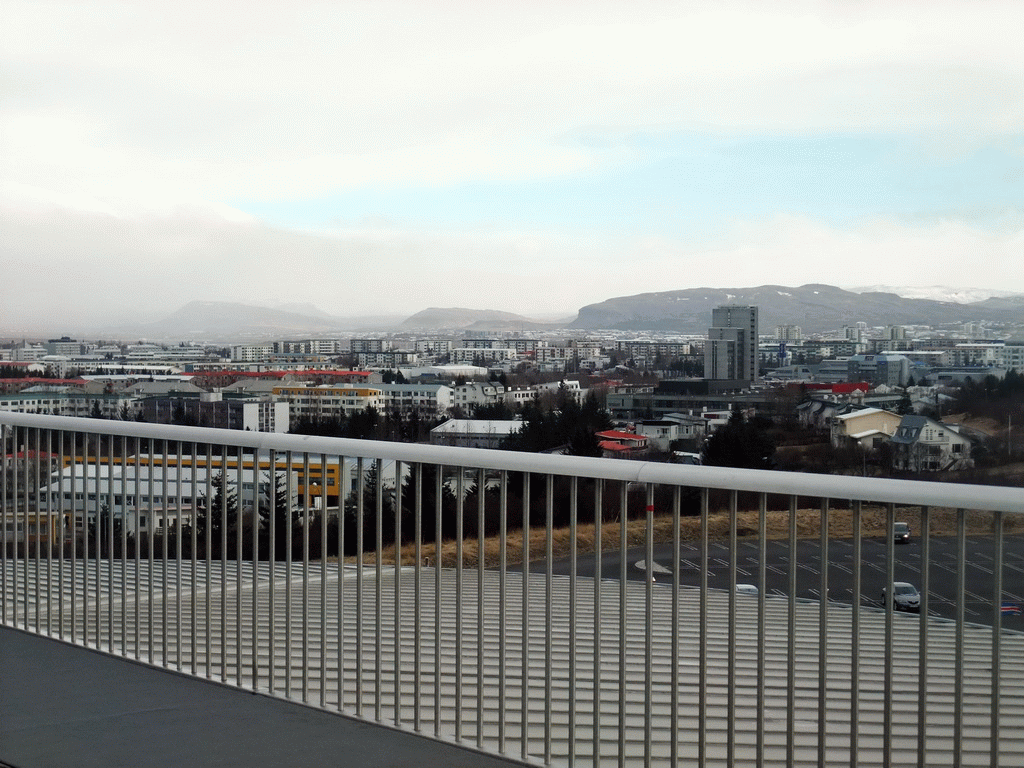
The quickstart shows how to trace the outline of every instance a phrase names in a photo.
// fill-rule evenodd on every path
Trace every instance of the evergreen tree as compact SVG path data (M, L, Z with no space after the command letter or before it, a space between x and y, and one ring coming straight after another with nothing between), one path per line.
M737 408L732 414L726 424L721 426L706 440L702 452L702 463L709 466L716 466L761 469L772 469L774 465L775 444L768 432L770 421L760 416L747 420Z

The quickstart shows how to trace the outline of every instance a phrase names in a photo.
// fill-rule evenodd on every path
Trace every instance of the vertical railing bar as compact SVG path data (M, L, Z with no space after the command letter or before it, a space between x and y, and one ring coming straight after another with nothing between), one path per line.
M64 465L65 461L64 444L64 437L65 433L62 429L58 434L58 460L57 464L58 478L58 512L60 519L60 539L58 547L58 638L63 639L65 635L64 624L65 613L64 609L65 599L65 551L68 539L68 528L67 517L69 513L65 503L64 480ZM74 540L74 506L72 501L70 505L71 510L70 539ZM73 500L74 492L72 481L71 488L71 499Z
M114 470L114 437L110 436L108 440L107 463L108 471L107 494L107 535L108 539L107 580L108 606L107 605L108 652L114 654L114 612L113 608L114 594L114 525L115 515Z
M29 517L30 503L34 514L35 536L35 555L32 559L32 587L37 599L30 602L26 600L25 613L25 627L29 627L30 606L34 603L35 619L32 628L34 632L40 632L40 606L38 597L40 584L39 577L39 547L40 525L39 484L39 428L26 429L25 440L25 488L24 492L26 521L24 554L25 558L26 592L29 585L29 572L28 567L30 559L29 529ZM100 587L99 570L102 563L97 555L96 569L97 575L97 639L96 646L98 650L102 650L101 633L101 625L99 621L99 593ZM35 437L35 461L31 462L33 466L33 476L30 483L29 478L30 435ZM97 528L97 550L99 550L99 532ZM97 486L97 506L99 503L99 490Z
M395 556L394 571L394 593L393 598L394 620L394 700L393 704L395 724L401 727L403 723L401 698L403 649L401 572L402 566L402 522L403 510L402 481L403 475L402 462L397 459L394 463L394 498L393 509L394 517L393 534Z
M456 742L462 742L463 706L463 639L462 625L463 588L462 577L464 551L463 546L464 522L464 507L465 489L464 482L465 468L460 465L457 469L456 494L456 552L455 575L456 587L455 610L455 737Z
M197 583L198 573L198 520L199 504L198 471L198 456L199 444L192 440L190 469L191 473L191 508L190 541L190 595L191 599L190 620L190 660L191 674L197 675L197 652L198 624L197 617L198 587ZM126 462L122 461L122 467Z
M645 556L646 560L645 583L645 668L644 673L645 689L649 692L653 690L653 653L654 615L653 610L654 558L653 548L654 534L653 528L654 508L654 486L648 482L646 489L645 520ZM652 696L647 694L644 698L645 719L644 726L644 763L650 766L652 757Z
M568 765L574 765L576 756L576 704L577 666L576 662L577 640L577 548L578 498L578 477L574 475L570 479L569 520L569 557L568 658L569 665L568 674L568 732L567 747Z
M423 609L421 592L422 584L422 550L423 538L422 501L423 487L422 483L424 467L422 463L418 462L410 466L413 480L414 542L414 594L413 598L415 650L413 662L413 730L418 733L422 731L421 712L422 680L422 613Z
M327 503L328 473L328 462L326 454L320 454L320 477L321 481L320 490L320 549L321 579L320 604L321 623L320 632L320 708L327 708L327 672L328 638L327 592L329 551L328 544L328 507Z
M627 581L628 507L628 484L620 481L619 506L619 607L618 646L619 678L617 752L617 761L620 768L624 767L626 760L626 720L627 690L627 661L628 657L627 634Z
M103 604L102 593L102 508L102 501L101 484L103 465L102 461L103 453L102 442L104 437L97 433L95 443L96 487L95 512L96 516L94 550L93 554L95 561L93 570L96 588L94 610L94 617L96 633L96 641L95 646L97 650L102 650L102 608Z
M343 711L345 706L345 647L346 639L344 610L345 604L344 592L345 572L345 528L346 524L345 505L348 494L349 477L344 456L338 455L333 457L337 460L338 471L336 488L337 496L337 635L338 698L337 707L339 711Z
M154 577L155 569L153 545L153 532L155 528L155 510L154 506L155 486L155 439L150 438L147 442L148 490L147 513L147 589L148 602L147 607L147 647L149 664L153 664L154 652L154 609Z
M736 587L737 583L738 537L738 491L734 489L729 492L729 580L727 636L727 725L726 729L727 749L727 763L731 766L735 766L736 716L736 660L737 652L736 645L737 627L736 616L737 600Z
M917 750L917 760L918 768L926 768L926 756L928 723L927 719L928 701L928 634L931 623L929 619L930 569L930 508L922 505L920 513L921 527L920 533L921 543L920 553L921 573L921 595L919 629Z
M120 593L121 601L120 632L122 648L121 652L123 656L128 656L128 621L127 610L128 594L127 590L128 572L127 562L128 558L129 489L127 475L127 455L129 438L125 436L120 439L121 450L120 455L120 470L121 474L120 485L121 507L121 586Z
M697 765L701 766L706 765L707 747L707 732L708 720L707 716L708 680L707 664L708 656L708 578L709 556L709 521L710 493L708 488L700 488L700 582L698 656L698 754Z
M132 465L131 502L131 514L133 518L133 561L132 584L133 608L133 629L134 651L131 657L137 660L141 660L140 634L141 612L140 578L142 569L141 562L141 535L140 516L141 494L139 467L141 448L141 438L135 437L132 441L133 450Z
M29 479L26 473L29 462L28 427L14 427L14 447L11 470L11 482L14 499L10 509L14 527L14 574L13 593L14 619L13 626L17 628L17 574L22 572L22 603L26 606L22 615L22 627L29 629L29 504L28 493ZM20 549L18 547L18 509L22 509ZM22 446L22 466L18 467L18 453L17 449L19 441ZM20 495L18 491L18 473L23 476L20 485Z
M285 454L285 473L286 477L284 509L287 511L282 522L285 526L284 534L285 540L285 592L284 596L285 626L284 694L286 698L291 696L292 660L292 609L291 598L293 575L292 566L293 544L292 506L296 493L294 478L294 456L292 451L288 450ZM277 513L275 508L274 518Z
M789 509L788 550L789 554L788 573L787 626L787 686L786 765L795 765L796 683L796 617L795 612L797 588L797 564L798 560L797 541L797 524L799 497L792 494L789 498Z
M235 556L236 586L234 599L235 645L235 686L242 687L243 653L243 594L244 577L243 570L244 548L243 533L245 525L246 508L245 489L245 455L242 447L237 445L236 450L238 469L238 493L235 513L236 523L234 552ZM254 452L252 464L252 489L253 503L258 493L258 465Z
M277 552L276 529L277 508L279 503L277 490L278 482L278 455L276 450L271 449L269 456L270 477L268 507L268 538L267 542L268 560L268 692L274 694L276 690L277 621L276 610L276 572Z
M54 546L53 541L55 524L52 487L53 481L53 455L52 430L46 430L46 460L47 464L46 501L46 509L48 536L46 589L47 593L47 635L52 637L53 631L52 623L53 603L53 584L52 571ZM6 502L0 502L0 508L6 510ZM6 518L2 524L6 531ZM0 624L4 617L0 613ZM0 567L5 568L5 564L0 563ZM4 544L4 551L6 556L6 545Z
M82 618L82 644L88 646L90 642L90 597L89 592L90 570L89 521L90 501L89 484L90 476L91 442L89 433L83 433L84 474L82 511L83 515L82 544L82 579L83 601L81 614ZM26 559L25 602L24 625L27 630L28 608L27 560ZM23 490L23 498L26 502L25 507L25 535L27 536L27 500ZM96 467L94 487L98 489L98 467ZM27 448L27 428L25 434L25 448ZM24 550L27 555L27 539L26 537ZM27 473L24 485L27 486Z
M184 465L182 453L183 442L179 440L176 444L177 487L176 504L177 508L176 521L176 558L177 562L176 571L176 605L175 609L176 637L175 653L177 662L177 668L180 672L183 668L182 659L182 579L183 565L182 561L183 551L182 532L183 500Z
M364 530L364 511L365 479L363 467L363 457L358 457L356 461L356 484L355 488L356 510L356 547L357 551L356 576L356 613L355 624L356 646L355 660L356 672L355 688L356 698L355 704L357 716L363 716L363 606Z
M884 660L883 683L883 729L882 762L885 768L891 766L891 745L893 721L892 699L894 670L893 629L893 616L895 608L895 597L893 593L893 587L895 575L894 525L895 515L895 505L889 502L886 506L886 535L885 550L886 568L884 592L885 596L884 615Z
M29 600L30 588L38 595L38 558L33 559L33 550L29 539L33 538L38 542L39 519L38 486L34 477L30 477L30 465L38 466L38 451L35 461L31 461L32 452L32 436L38 430L30 427L25 429L23 472L24 476L23 495L24 523L23 538L24 587L25 591L24 626L37 632L39 628L39 599ZM30 537L30 512L34 513L36 536ZM35 612L35 622L30 624L33 608ZM99 628L97 628L97 648L99 648ZM33 567L30 575L30 562Z
M601 695L603 687L602 676L602 575L603 553L602 537L603 527L603 479L597 478L594 482L594 597L593 622L594 627L593 656L593 705L592 728L592 757L591 761L593 768L598 768L602 758L601 741Z
M15 485L16 452L8 443L8 431L14 431L9 425L3 423L0 427L0 467L2 467L2 477L0 477L0 513L2 517L0 521L0 624L8 624L8 535L8 478L11 478L12 492ZM16 561L13 552L10 559L13 566ZM17 523L16 516L14 516L12 525L16 529ZM16 553L16 534L13 545Z
M168 535L170 527L169 520L169 466L170 462L169 447L169 441L165 438L162 442L162 477L161 500L163 517L161 529L161 548L162 554L161 569L161 665L166 669L169 663L168 642L169 561L169 548Z
M378 458L375 462L376 469L375 488L375 508L374 512L375 526L375 676L374 712L375 718L378 722L382 720L383 666L383 655L382 646L383 624L382 586L383 576L382 564L383 554L383 460Z
M207 679L213 679L212 651L212 572L213 568L212 561L213 544L212 533L215 512L213 508L213 465L212 460L213 444L206 444L205 511L204 535L205 563L205 670ZM227 475L222 473L222 489L224 479Z
M966 557L965 510L961 508L957 510L956 596L955 601L955 623L956 627L953 670L963 670L964 652L966 569ZM963 675L954 674L953 727L953 768L961 768L963 753Z
M851 608L851 655L850 659L851 673L850 712L851 719L850 730L850 746L851 766L857 766L859 761L860 689L861 682L860 667L861 612L862 546L862 501L854 500L851 505L853 544L852 566L853 592Z
M682 488L676 485L673 489L672 514L672 567L671 638L670 721L671 725L670 752L670 765L679 765L679 735L681 730L678 726L680 713L679 701L680 693L680 614L681 536Z
M27 571L27 512L22 512L19 519L19 511L23 506L27 508L24 498L25 479L19 483L19 474L23 472L19 465L19 442L22 448L21 456L27 463L27 447L24 442L27 428L12 427L13 436L11 477L12 497L11 515L14 539L13 546L12 601L12 626L18 627L19 614L18 603L19 582L18 577L19 572L23 573L22 599L26 612L22 617L25 629L27 626L27 608L28 604L27 587L28 582ZM19 543L19 525L22 535ZM7 513L5 508L5 518ZM5 519L5 529L7 524Z
M23 595L22 626L25 630L29 629L31 609L31 601L29 595L30 584L31 580L29 572L30 551L29 538L29 515L30 501L29 490L30 486L29 477L30 449L30 428L25 426L22 430L21 499L22 520L21 535L21 553L22 589ZM88 644L88 611L83 609L84 623L83 631L85 644ZM87 556L83 568L86 573L84 592L87 606L88 571Z
M254 483L253 506L251 517L251 606L250 635L252 639L251 664L251 689L255 691L259 690L260 636L259 629L259 588L260 566L259 533L262 521L260 499L261 493L262 461L258 450L254 450L253 458L254 470ZM273 468L268 465L268 496L274 475ZM273 515L273 510L268 508L268 515Z
M552 698L553 630L552 626L553 620L552 606L553 594L553 563L554 479L551 474L547 474L545 484L545 620L544 624L545 638L545 679L544 754L545 763L551 763L552 715Z
M11 476L13 499L11 512L14 532L12 601L13 605L13 626L17 629L19 616L18 601L19 584L18 573L22 574L21 586L23 610L21 617L23 629L28 629L28 607L30 603L28 595L28 529L27 468L29 448L27 441L28 427L14 427L13 463ZM21 448L21 463L19 467L19 443ZM19 528L21 533L19 542Z
M301 645L302 659L301 669L302 679L302 703L308 703L309 699L309 570L310 563L309 550L309 535L310 473L309 454L305 451L302 455L302 503L300 513L301 517L302 555L302 641ZM296 526L295 514L291 511L288 516L288 524L290 528Z
M32 454L32 435L39 431L34 428L27 428L25 432L24 491L23 490L25 522L24 535L25 594L28 598L30 587L38 596L38 557L32 559L33 552L30 543L30 510L34 513L36 535L33 537L38 544L39 523L38 484L35 477L30 478L30 463L37 468L32 474L36 476L38 465L38 449L35 453L36 457L35 461L29 461ZM34 632L39 631L39 599L31 600L26 599L24 617L26 630L31 626ZM99 627L97 627L97 648L101 649ZM29 621L34 607L35 614L34 624L30 625ZM30 562L32 566L32 577L29 568Z
M3 423L0 427L0 462L3 472L0 482L0 512L3 516L0 528L0 623L8 624L8 601L14 606L11 626L16 626L16 581L13 571L10 587L14 592L12 600L8 600L8 562L12 571L16 566L17 538L16 533L17 519L13 509L13 504L9 504L8 485L12 496L16 496L16 474L17 458L16 443L13 439L14 427ZM12 551L8 557L8 526L13 527ZM61 516L62 540L64 536L63 529L63 516ZM61 487L59 499L63 499L63 491ZM63 456L58 464L62 470ZM12 441L7 438L10 432ZM10 508L11 516L7 515Z
M507 733L506 728L507 709L506 705L507 673L505 660L507 651L506 632L507 605L506 600L506 590L507 582L506 573L507 565L507 470L501 470L499 478L500 505L499 510L499 604L498 608L499 644L498 663L499 667L498 684L498 750L500 754L505 754Z
M827 717L828 647L829 566L831 566L829 552L829 524L830 502L829 498L822 498L819 531L820 563L821 561L819 593L818 662L818 740L817 747L819 768L824 768L827 757Z
M35 536L34 575L34 586L37 597L35 608L36 614L34 632L42 633L42 624L41 613L43 607L39 598L42 581L40 569L41 563L42 514L40 465L42 461L40 429L33 429L35 440L35 454L33 488L33 499L35 510ZM48 593L45 602L48 607L50 601L50 596ZM47 528L49 528L49 515L47 515ZM112 638L112 631L109 636Z
M434 569L434 724L433 734L438 735L441 730L442 654L442 609L441 594L442 534L444 466L436 466L434 489L434 532L435 546Z
M479 749L483 749L485 677L485 616L484 583L486 552L485 510L486 482L484 468L479 468L477 479L477 525L478 529L477 544L477 563L478 567L477 580L477 715L476 723L477 733L476 744Z
M16 438L14 449L14 466L12 474L14 489L14 501L13 512L15 539L14 551L15 559L14 586L14 626L18 627L18 572L22 574L21 588L23 609L21 615L22 627L27 630L30 604L28 592L29 581L28 570L28 503L27 490L28 486L27 469L29 449L28 440L28 427L20 428L21 462L20 468L18 462L18 442ZM19 547L19 508L21 513L20 526L21 535ZM86 631L85 643L88 644L88 635ZM19 473L21 477L19 494Z
M529 717L529 652L530 632L529 609L529 589L530 527L530 473L523 473L523 507L522 530L523 537L521 571L522 578L521 597L521 660L522 672L521 693L521 758L526 762L529 751L529 737L528 733Z
M175 451L174 458L176 492L174 496L174 502L176 506L174 512L174 550L176 565L174 573L174 654L178 671L181 671L181 487L183 472L181 457L181 440L174 440ZM164 541L167 542L167 531L169 527L165 515L164 522ZM164 485L164 506L168 507L167 496L167 486ZM164 456L165 471L170 460L170 456ZM165 557L163 571L167 572L168 564ZM168 628L164 627L164 634L166 638ZM165 657L165 666L167 661Z
M765 745L765 707L766 651L767 640L765 636L766 624L767 547L767 494L762 492L759 497L758 542L758 617L757 682L756 763L759 767L764 765Z
M998 768L999 764L1001 693L1001 651L1002 617L1004 546L1004 512L996 511L993 519L994 537L993 570L993 616L991 660L990 749L990 768Z
M81 433L72 433L71 440L72 459L70 465L71 470L70 475L71 526L72 532L71 541L70 586L71 600L70 605L71 643L76 645L78 636L77 629L77 596L78 584L77 561L78 539L78 493L77 489L78 459L78 442L82 437ZM83 479L83 498L85 494L85 483ZM15 487L15 506L17 503L17 495ZM16 625L16 606L15 602L15 627ZM18 445L15 441L15 453Z
M222 683L227 681L227 589L228 515L228 500L229 478L228 474L230 458L229 446L221 445L221 462L222 466L220 496L220 549L219 553L220 563L220 617L219 621L220 639L220 675ZM242 484L241 479L241 468L236 465L235 500L235 506L241 503Z

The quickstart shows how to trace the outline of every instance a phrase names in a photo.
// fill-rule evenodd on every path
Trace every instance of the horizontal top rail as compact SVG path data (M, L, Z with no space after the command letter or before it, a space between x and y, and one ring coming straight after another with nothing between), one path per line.
M180 426L11 412L0 414L0 424L26 428L217 445L225 445L262 452L271 450L365 458L530 473L540 473L622 481L770 493L847 500L1024 513L1024 489L1008 487L785 472L569 456L471 448Z

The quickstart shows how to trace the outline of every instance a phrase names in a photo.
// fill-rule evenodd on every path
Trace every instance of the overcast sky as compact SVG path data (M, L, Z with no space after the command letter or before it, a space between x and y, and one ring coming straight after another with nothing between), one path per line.
M531 314L571 314L582 305L619 295L697 287L743 287L763 284L942 285L1024 291L1024 2L609 2L349 1L0 2L0 329L32 317L158 316L197 298L267 304L309 302L332 314L407 313L433 306L488 308Z

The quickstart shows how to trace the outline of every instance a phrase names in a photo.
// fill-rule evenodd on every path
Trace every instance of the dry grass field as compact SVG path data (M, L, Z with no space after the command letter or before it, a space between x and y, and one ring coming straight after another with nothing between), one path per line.
M886 512L885 507L863 507L861 518L862 536L885 536ZM931 535L950 535L956 533L956 509L931 509ZM845 509L829 509L829 537L848 538L853 535L851 512ZM797 537L819 537L821 513L819 509L802 509L797 511ZM789 536L789 512L769 511L766 518L766 537L774 540ZM744 539L756 538L758 533L758 511L743 511L738 514L737 533ZM522 563L523 537L521 530L509 532L506 541L506 560L509 565ZM709 539L726 540L729 535L729 517L725 511L709 515ZM966 518L967 532L977 534L986 533L992 530L992 514L984 512L968 512ZM577 554L594 552L595 525L578 525L575 543ZM552 538L554 557L560 559L569 556L573 542L566 528L554 531ZM601 527L602 550L618 549L620 542L620 522L610 522ZM671 516L656 517L652 527L655 542L672 541L673 527ZM633 547L645 544L646 520L629 521L627 528L627 546ZM546 545L544 529L533 529L530 534L529 559L536 560L543 557ZM920 533L920 507L897 508L895 519L908 522L915 536ZM500 563L500 541L494 537L484 541L484 567L497 567ZM681 521L681 540L694 542L700 538L700 518L684 517ZM477 567L479 555L478 540L463 541L463 567ZM441 567L453 567L457 561L457 550L455 541L442 542L440 561ZM421 546L421 558L424 564L434 565L437 560L436 547L433 542ZM401 563L406 566L415 564L416 554L414 545L405 545L401 551ZM1015 516L1008 516L1003 524L1006 532L1024 531L1024 523ZM395 564L395 547L389 547L382 552L382 563ZM376 563L374 553L366 553L361 560L365 564ZM355 558L348 558L346 562L355 563Z

